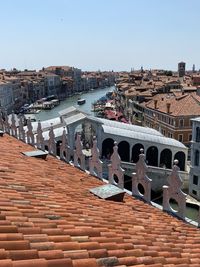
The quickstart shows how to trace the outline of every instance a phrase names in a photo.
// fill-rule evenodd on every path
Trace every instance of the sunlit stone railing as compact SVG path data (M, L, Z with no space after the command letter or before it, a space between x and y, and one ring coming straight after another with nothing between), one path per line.
M174 164L171 175L168 178L168 185L163 186L163 210L171 213L183 219L185 219L186 201L186 196L187 196L181 189L183 183L181 178L179 174L179 167L177 166L178 162L178 160L174 160ZM170 201L175 201L177 204L177 210L173 209L170 204Z
M139 159L137 163L136 164L136 173L133 173L132 180L132 192L133 196L139 197L143 199L148 202L152 201L151 200L151 184L152 180L147 176L146 172L148 171L148 167L145 162L145 158L144 151L143 149L140 150L141 154L139 155ZM142 193L140 188L140 187L142 188Z
M124 172L125 172L121 167L121 161L120 157L118 153L118 149L117 142L114 142L113 153L111 156L111 162L108 166L108 171L109 183L113 184L118 186L119 188L124 189Z

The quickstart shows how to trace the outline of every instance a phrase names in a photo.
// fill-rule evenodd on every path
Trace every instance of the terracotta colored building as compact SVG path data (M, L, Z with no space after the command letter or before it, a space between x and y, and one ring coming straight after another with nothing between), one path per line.
M147 126L158 130L165 136L176 139L181 142L188 146L189 146L192 136L192 128L191 119L200 115L200 97L195 93L186 94L179 92L175 93L155 95L150 101L139 104L135 104L135 111L137 114L137 110L140 118L143 124Z

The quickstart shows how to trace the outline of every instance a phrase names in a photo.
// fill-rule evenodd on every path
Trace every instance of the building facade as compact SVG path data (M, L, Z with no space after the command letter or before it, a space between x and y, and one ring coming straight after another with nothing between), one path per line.
M2 110L3 111L7 111L9 114L12 111L13 107L14 100L13 99L13 89L12 84L11 82L1 81L0 82L0 107Z
M199 200L200 200L200 117L199 117L195 119L192 119L192 132L191 151L191 164L190 171L189 190L189 194L195 198Z

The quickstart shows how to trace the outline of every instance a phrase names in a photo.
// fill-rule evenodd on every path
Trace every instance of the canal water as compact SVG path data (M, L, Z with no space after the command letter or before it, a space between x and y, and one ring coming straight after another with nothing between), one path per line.
M41 121L57 117L59 116L58 112L71 106L73 106L77 107L83 111L88 113L94 115L94 112L90 110L92 110L92 103L94 102L103 96L107 94L106 93L114 90L115 88L113 85L112 87L108 87L104 88L96 89L92 91L86 92L88 93L83 93L80 95L75 95L68 98L63 101L61 101L59 105L51 110L44 110L35 115L37 119L40 119ZM86 100L85 104L81 105L79 105L78 106L77 101L79 98L84 99Z

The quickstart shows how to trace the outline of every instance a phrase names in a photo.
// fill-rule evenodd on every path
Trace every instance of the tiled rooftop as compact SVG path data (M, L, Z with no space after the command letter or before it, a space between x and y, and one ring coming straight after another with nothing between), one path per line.
M101 181L49 155L46 160L26 157L21 152L33 150L33 148L5 134L0 140L1 159L0 164L0 267L81 267L114 266L123 267L127 266L146 267L171 267L175 266L184 267L200 267L200 231L196 228L126 194L123 202L121 203L99 199L90 193L89 189L101 185Z
M150 101L146 103L144 101L144 105L152 109L155 109L155 106L154 101L157 100L157 107L156 109L164 113L167 113L167 105L169 102L170 106L170 114L174 116L194 116L192 115L198 116L200 113L200 107L199 103L200 99L198 95L194 94L186 94L182 95L181 93L178 97L178 94L163 94L155 95Z

